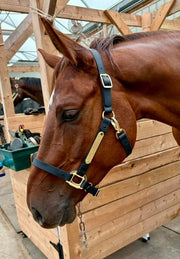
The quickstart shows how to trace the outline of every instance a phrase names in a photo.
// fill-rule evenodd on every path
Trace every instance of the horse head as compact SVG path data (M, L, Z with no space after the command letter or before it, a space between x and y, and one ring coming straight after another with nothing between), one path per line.
M14 106L15 106L23 100L24 96L24 95L20 87L21 80L16 78L10 78L10 82L11 86L12 96L14 104Z
M60 60L59 58L41 50L40 51L47 63L54 68L53 85L54 89L51 97L43 135L37 157L37 159L67 172L71 172L78 169L81 165L91 147L99 129L102 119L102 113L103 109L101 85L96 63L91 52L79 44L53 28L47 21L43 19L46 30L58 51L62 53L64 57ZM42 227L51 228L58 225L62 226L67 223L71 223L75 218L76 214L75 205L85 197L87 192L80 188L75 188L62 179L47 172L43 169L33 165L28 182L27 197L28 206L32 213L35 219ZM88 181L94 186L98 184L113 166L117 165L126 157L126 153L121 144L117 140L114 128L111 124L88 169L86 176ZM136 120L130 105L122 92L117 91L120 83L116 80L116 76L108 59L107 54L101 51L101 55L103 60L106 71L111 77L113 83L112 94L112 102L113 110L121 127L125 129L132 148L136 137Z

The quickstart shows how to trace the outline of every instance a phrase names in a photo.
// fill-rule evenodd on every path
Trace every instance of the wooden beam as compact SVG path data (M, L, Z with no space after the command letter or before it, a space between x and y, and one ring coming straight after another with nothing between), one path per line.
M32 34L33 32L32 21L32 17L30 13L20 24L13 33L9 36L5 42L5 47L7 63L10 60L23 44Z
M169 13L169 15L171 15L175 13L180 11L180 1L178 0L176 0L174 4Z
M43 3L43 7L42 8L44 12L52 16L54 15L56 7L57 0L45 0Z
M39 66L9 66L8 69L9 73L12 72L39 72L40 70Z
M150 30L150 29L152 22L152 18L151 13L144 13L142 16L142 28L143 32L151 31Z
M107 24L104 24L103 27L103 33L104 37L107 37L108 35L108 28Z
M56 13L57 13L64 8L69 1L70 0L58 0L57 3L57 8Z
M161 7L157 12L155 17L150 27L150 30L153 31L160 29L160 28L162 24L169 12L175 2L175 0L171 0L171 1L161 6Z
M120 33L124 35L127 34L132 34L132 31L130 29L123 20L120 15L121 14L116 11L113 11L107 10L105 11L104 12L107 17L108 17L112 24L114 24L120 32Z
M94 22L98 23L102 23L111 24L111 22L107 16L105 15L104 11L100 10L85 8L81 7L73 6L66 5L57 15L57 17L61 18L65 18L75 20L80 20ZM139 15L135 15L123 13L121 13L120 16L127 25L138 27L136 26L141 26L141 16Z
M170 20L166 19L163 23L161 27L161 29L166 30L180 30L180 17L179 17L177 18L176 18L172 20Z
M37 49L41 48L52 54L57 54L57 52L48 35L45 34L44 28L40 20L37 12L32 10L32 18L34 31L36 42ZM42 85L43 96L45 107L46 111L47 110L49 102L51 91L52 93L52 77L53 69L49 67L48 66L45 62L41 54L38 51L38 57L40 68L41 79ZM39 0L30 0L31 5L32 9L33 10L39 9Z
M56 55L58 54L56 49L51 40L45 31L45 30L44 26L41 26L41 35L43 42L43 49L47 50L47 52L49 52L52 54ZM57 0L44 0L43 4L42 6L40 1L40 10L41 8L43 12L53 17L56 9ZM50 95L52 91L52 83L53 73L53 69L46 65L46 68L48 76L49 91ZM53 24L54 20L52 19L51 23Z
M0 3L0 10L15 12L24 13L29 13L29 0L1 0Z
M0 27L0 69L0 90L2 101L4 112L4 113L5 133L8 141L9 141L8 126L7 117L14 115L14 104L13 104L11 88L8 71L6 59L5 50L4 46L2 33L1 30L1 25Z
M46 109L47 109L50 97L49 86L49 82L47 72L47 67L43 58L40 54L39 52L38 54L39 64L40 66L41 80L43 87L43 96L44 102ZM37 48L42 48L43 50L43 44L42 35L43 29L42 24L41 24L37 13L36 12L32 12L32 19L34 31L36 43ZM30 0L31 8L32 6L33 10L38 8L39 7L36 0Z

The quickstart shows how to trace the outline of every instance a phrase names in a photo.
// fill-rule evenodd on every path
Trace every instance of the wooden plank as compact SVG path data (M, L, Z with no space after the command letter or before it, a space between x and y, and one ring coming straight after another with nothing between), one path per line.
M166 30L180 30L180 17L177 18L173 20L170 20L166 19L163 23L161 27L161 29Z
M61 10L66 6L69 1L70 0L59 0L58 2L57 0L56 11L56 16L58 14L60 10Z
M173 133L166 133L168 134L161 135L146 139L143 139L136 142L133 150L132 154L125 159L124 161L128 161L145 156L155 153L172 148L177 146L177 144L172 134Z
M103 258L132 242L149 232L164 224L165 224L176 217L180 215L180 205L178 202L178 204L171 207L165 210L160 213L149 218L137 224L132 227L121 232L115 235L110 239L102 240L102 242L96 246L95 246L88 250L83 248L82 258L94 259L99 258Z
M7 120L8 120L9 129L14 130L18 130L20 124L24 124L24 125L26 129L30 129L33 133L34 131L35 133L36 129L39 129L41 133L44 125L45 116L44 114L34 115L14 114L16 115L12 116L9 116Z
M162 24L169 12L175 2L175 0L171 0L171 1L161 6L161 7L157 12L155 17L150 27L151 32L152 31L160 29L160 28Z
M102 23L111 24L111 21L110 21L102 10L92 9L74 6L66 5L59 13L56 17L63 18L79 20L88 21L99 23ZM130 26L136 26L134 27L141 26L141 16L137 15L128 14L124 13L121 13L120 16L125 23Z
M150 31L150 27L152 22L152 18L151 13L145 13L143 14L142 15L142 31L145 32Z
M108 36L108 28L107 24L104 24L103 27L103 36L106 37Z
M23 13L29 13L29 0L1 0L0 3L0 10L16 12Z
M178 0L176 0L169 13L169 15L175 14L176 13L180 11L180 1Z
M43 2L43 5L42 10L49 15L54 16L55 11L57 2L57 0L52 0L54 1L50 0L47 0Z
M34 65L32 66L8 66L8 71L9 73L16 72L39 72L40 70L39 66L34 66Z
M128 26L126 24L121 17L120 13L119 13L116 11L107 10L105 11L104 12L107 17L108 17L112 24L114 24L120 32L120 33L124 35L128 34L132 34L132 32Z
M101 182L100 181L99 187L103 187L122 180L142 174L146 172L155 168L160 167L166 164L174 162L180 160L180 148L176 146L176 148L169 149L158 153L143 157L144 158L138 158L135 160L123 163L111 169L110 171Z
M43 96L45 108L47 110L49 102L50 96L50 87L52 79L51 77L52 75L52 70L50 73L50 70L44 60L41 54L38 51L38 57L40 68L41 79ZM48 46L44 45L46 44L46 40L44 34L44 30L41 23L40 22L38 15L35 11L32 12L32 17L34 32L36 41L36 45L37 49L39 48L50 51L51 49L51 47L47 48ZM38 4L37 0L36 1L32 0L30 0L31 8L33 8L34 11L35 10L39 7Z
M5 42L5 47L7 63L10 60L23 44L31 35L33 32L32 21L32 17L30 13L19 25L13 33L9 36Z
M82 211L88 211L98 207L102 206L111 202L114 200L117 200L137 192L154 185L160 182L166 181L166 180L179 174L179 172L178 168L180 165L180 161L178 161L173 163L169 164L163 166L149 171L144 174L124 180L100 189L100 192L98 196L98 199L93 199L93 197L87 196L85 200L83 202L83 207Z
M153 120L141 120L137 122L137 135L136 140L146 139L152 137L172 132L172 127L168 126L170 125L164 124L163 123Z
M109 222L121 216L121 217L130 213L135 210L148 204L169 194L174 192L180 188L180 175L179 175L165 181L152 186L143 190L139 192L115 201L95 209L87 212L83 215L83 219L85 222L87 231L93 230L94 228L98 228L98 226L100 226ZM81 204L81 208L83 211L84 207L84 201L82 201Z
M102 224L100 225L96 228L94 228L90 231L88 230L86 225L87 233L87 237L88 243L90 248L96 245L101 242L101 240L109 239L120 232L125 230L139 223L144 220L149 218L177 204L180 204L180 189L179 189L175 191L158 199L147 204L134 210L129 213L122 216L121 215L117 218L113 218L113 215L111 221L107 222L106 224ZM95 217L94 220L96 220Z

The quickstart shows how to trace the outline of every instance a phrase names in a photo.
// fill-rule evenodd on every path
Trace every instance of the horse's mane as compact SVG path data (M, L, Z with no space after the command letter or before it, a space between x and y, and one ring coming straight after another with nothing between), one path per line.
M40 78L23 77L22 77L18 80L22 80L23 84L23 85L26 89L27 86L28 90L30 88L32 90L37 92L38 91L42 91L41 85L41 81Z
M118 71L118 67L116 63L114 61L112 57L111 50L117 46L119 44L134 41L140 39L141 39L141 42L145 41L147 42L150 38L157 37L155 38L159 37L159 38L164 36L169 38L174 39L175 35L178 32L176 31L168 31L170 32L164 31L153 31L151 32L143 32L135 33L127 35L122 35L124 36L119 35L115 35L109 36L105 38L97 38L92 41L90 45L90 48L92 48L96 49L100 52L105 52L107 55L111 63L112 67Z
M146 39L153 36L161 36L165 35L171 37L174 32L172 31L166 32L168 31L153 31L151 32L143 32L135 33L127 35L115 35L109 36L105 38L97 38L92 41L90 45L90 48L93 48L99 50L106 51L114 47L119 43L132 41L140 39Z

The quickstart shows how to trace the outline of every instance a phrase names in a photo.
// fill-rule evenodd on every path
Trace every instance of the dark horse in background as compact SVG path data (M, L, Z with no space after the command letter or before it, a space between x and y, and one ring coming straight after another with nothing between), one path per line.
M11 88L13 96L13 98L14 106L15 106L19 103L25 98L30 98L38 103L42 106L44 105L42 93L41 81L40 78L25 77L19 78L21 79L10 78Z
M157 31L158 32L140 33L124 36L115 36L104 39L95 39L89 48L98 50L102 58L106 73L111 77L113 85L112 90L112 106L114 113L108 115L103 113L107 121L115 122L114 114L120 126L126 134L132 149L136 140L136 120L143 118L154 119L172 126L174 137L180 146L180 31L169 32ZM102 102L102 87L94 57L90 51L53 28L46 20L42 19L50 38L58 50L64 55L62 59L40 50L47 63L54 68L54 77L53 81L54 91L51 97L44 132L36 159L56 168L66 171L65 176L80 168L96 136L102 120L103 107ZM47 169L33 165L28 183L27 196L27 203L36 221L43 227L52 228L58 225L62 226L73 221L76 215L75 205L85 197L87 193L83 189L79 189L64 180L53 175ZM99 183L112 167L122 162L127 155L123 146L116 138L113 122L109 128L87 171L87 181L94 186ZM77 180L73 178L74 183Z
M20 106L25 98L29 98L34 101L36 102L36 103L28 101L25 106L29 106L26 108L36 108L39 106L44 106L44 104L42 92L41 82L40 78L30 77L23 77L18 79L14 78L10 78L11 88L13 101L15 109L16 114L17 113L19 112L24 112L24 110L22 111L23 105L22 106L22 107ZM0 113L3 114L3 107L0 108Z

